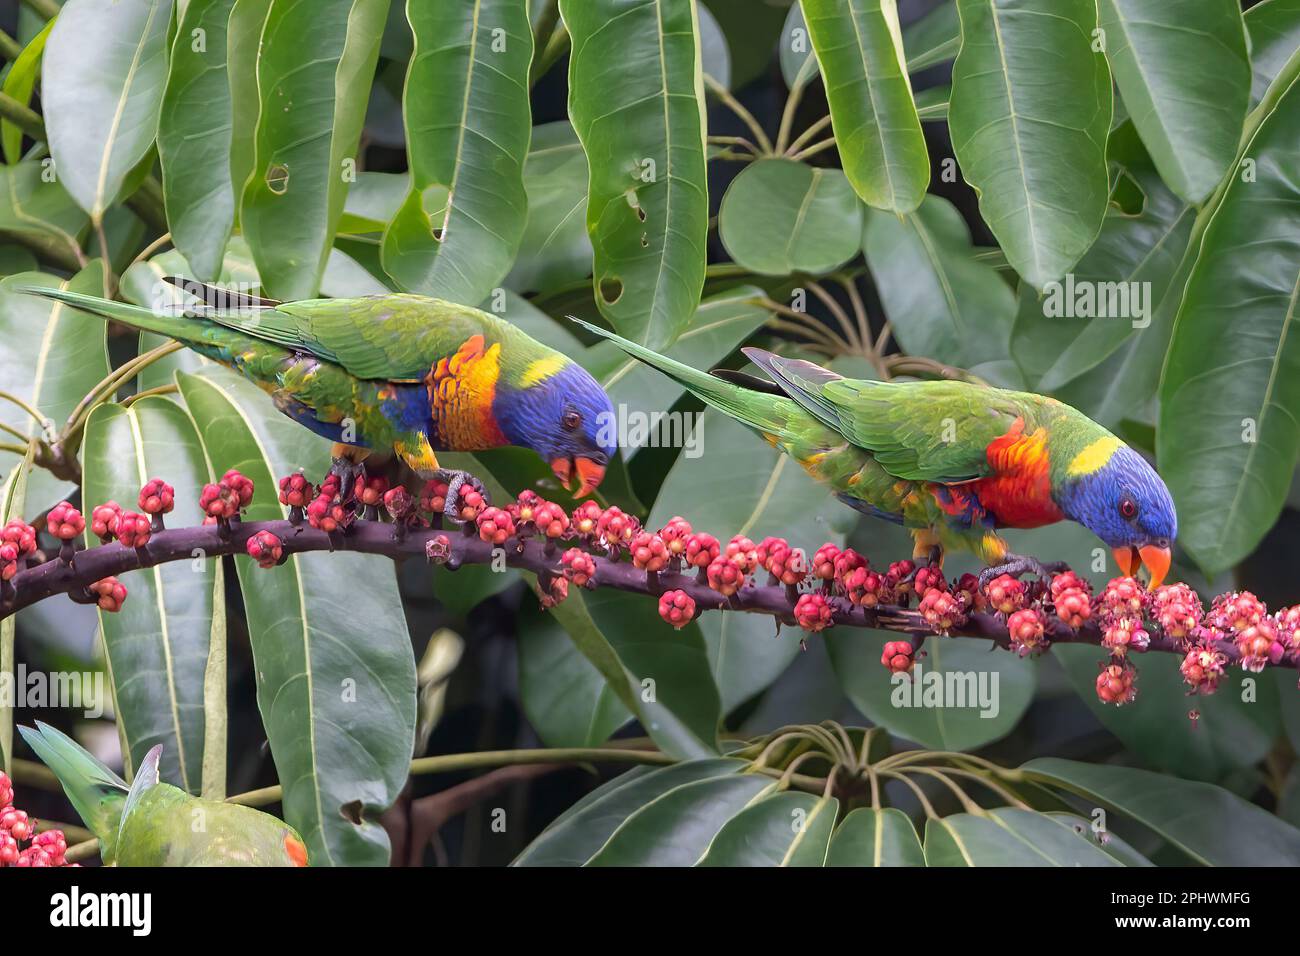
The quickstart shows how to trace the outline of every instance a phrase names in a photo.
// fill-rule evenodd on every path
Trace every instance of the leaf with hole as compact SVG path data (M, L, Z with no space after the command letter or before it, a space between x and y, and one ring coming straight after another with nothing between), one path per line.
M235 198L230 169L232 113L226 58L227 23L235 0L190 0L180 11L159 118L158 150L163 176L163 192L172 239L177 250L185 257L197 279L215 281L221 269L221 259L234 222Z
M569 113L589 163L587 227L594 251L593 289L601 312L620 334L655 349L668 345L690 324L704 282L709 211L705 155L706 117L700 61L699 32L693 0L560 0L560 8L572 40L569 68Z
M408 0L407 13L415 38L403 101L408 160L411 176L410 191L385 231L382 250L384 270L404 289L469 305L481 302L508 273L523 235L528 207L523 173L531 131L527 76L533 52L526 0L474 0L470 3L432 4Z
M237 139L232 145L232 180L240 190L239 220L268 294L287 301L316 295L343 209L349 181L355 175L357 149L389 0L359 0L321 5L274 0L269 5L256 50L256 130L251 147ZM240 30L231 32L230 74L247 67L256 16L249 25L238 5L232 14L232 28L238 16ZM245 77L240 77L233 95L236 128L253 113Z

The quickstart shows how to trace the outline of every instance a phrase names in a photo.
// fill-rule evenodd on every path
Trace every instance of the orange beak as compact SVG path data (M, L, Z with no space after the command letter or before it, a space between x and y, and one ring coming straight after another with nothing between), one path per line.
M573 493L574 498L581 498L591 493L602 481L606 471L606 466L588 458L579 456L575 458L563 457L553 459L550 463L552 470L563 486L568 488L575 469L579 480L579 489Z
M1169 548L1152 545L1148 545L1141 548L1125 546L1115 548L1113 552L1116 561L1122 573L1134 578L1141 567L1145 566L1150 573L1149 589L1153 590L1161 585L1168 573L1171 563L1171 553Z

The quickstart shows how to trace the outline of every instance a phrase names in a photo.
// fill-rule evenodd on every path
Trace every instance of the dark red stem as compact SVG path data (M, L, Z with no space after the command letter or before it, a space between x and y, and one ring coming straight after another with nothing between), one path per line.
M191 559L197 548L210 557L245 553L246 541L264 529L283 541L284 554L319 551L353 551L402 559L428 556L427 545L437 539L435 562L453 569L469 564L490 564L495 547L471 533L456 534L436 529L412 529L399 534L392 523L357 519L346 532L330 534L289 520L262 522L234 521L227 526L211 525L170 529L152 535L144 548L126 548L115 542L79 551L71 565L57 558L17 572L0 605L0 619L55 594L84 595L89 585L104 578L163 563ZM596 573L590 586L607 587L654 597L668 590L683 590L695 601L697 612L711 610L767 614L788 625L795 625L794 608L796 598L782 585L748 585L728 599L709 587L703 575L666 569L650 576L627 561L617 562L593 552ZM860 607L838 597L830 597L834 626L877 629L916 635L933 633L917 611L894 606ZM562 575L561 550L545 539L530 537L504 549L507 565L543 576ZM997 614L975 613L949 636L989 639L1005 649L1010 643L1004 620ZM1093 621L1074 632L1055 617L1048 619L1051 642L1100 645L1102 634ZM1182 654L1185 650L1175 641L1157 633L1151 636L1149 650ZM1241 660L1235 644L1220 640L1216 646L1232 664ZM1275 666L1297 669L1296 662L1288 659Z

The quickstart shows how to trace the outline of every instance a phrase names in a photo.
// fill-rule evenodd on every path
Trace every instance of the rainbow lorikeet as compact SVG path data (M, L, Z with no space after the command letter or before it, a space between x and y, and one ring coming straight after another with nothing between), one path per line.
M1125 443L1075 409L1045 396L953 381L888 382L849 379L808 361L787 359L761 349L747 348L742 352L771 377L770 382L739 372L704 373L587 323L574 320L682 384L703 401L758 431L770 443L799 462L813 477L830 486L841 501L862 512L903 524L913 531L918 559L941 560L944 548L959 547L974 552L991 567L982 574L985 581L1000 573L1047 573L1051 568L1031 558L1010 554L998 528L1034 528L1069 518L1089 528L1111 547L1123 573L1134 575L1144 563L1156 588L1167 574L1177 526L1173 499L1155 470Z
M19 287L18 291L43 296L127 325L174 338L204 356L231 367L269 393L280 412L336 443L333 468L346 492L369 449L391 449L423 478L446 476L451 484L446 497L450 514L460 485L467 482L483 490L472 476L439 468L436 451L478 451L506 445L530 447L545 459L563 484L577 477L579 498L599 485L616 447L601 425L612 419L612 405L600 385L570 358L538 342L513 325L480 310L410 293L280 302L173 279L186 290L200 289L202 297L164 312L59 289Z
M307 848L297 831L274 816L249 807L194 796L159 780L158 764L162 745L150 749L130 785L67 735L39 721L36 728L18 727L21 735L58 778L75 810L99 840L103 862L126 866L307 866Z

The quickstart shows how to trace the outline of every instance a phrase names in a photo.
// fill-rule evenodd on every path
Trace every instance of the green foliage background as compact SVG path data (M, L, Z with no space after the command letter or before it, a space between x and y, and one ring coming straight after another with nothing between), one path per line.
M859 377L953 376L1058 395L1153 456L1177 499L1181 532L1176 573L1213 591L1235 579L1270 594L1262 557L1295 545L1285 510L1300 449L1300 339L1290 334L1300 295L1300 1L1208 0L1010 0L409 0L117 0L25 0L4 37L0 135L0 384L5 516L34 516L64 497L129 500L147 476L171 480L184 517L204 482L234 466L256 481L252 516L280 517L274 479L299 468L322 474L328 449L231 372L9 289L36 280L151 305L175 295L161 275L250 284L279 299L415 291L493 310L579 360L630 412L699 411L698 403L622 354L578 336L563 315L590 317L697 366L736 365L746 342L801 352ZM753 616L710 614L678 634L659 621L651 602L612 592L581 594L543 615L518 574L395 568L382 557L303 555L268 573L243 558L134 573L126 613L96 622L62 607L34 607L0 627L0 667L24 660L106 668L125 771L162 742L164 780L213 798L279 779L284 817L305 836L315 863L380 864L425 850L391 846L392 814L459 777L409 777L421 752L600 747L613 737L642 737L666 766L635 769L593 792L574 770L513 790L520 819L503 841L473 813L449 838L460 861L504 862L529 845L519 863L1090 864L1296 862L1296 706L1292 679L1268 673L1195 702L1184 697L1173 657L1143 661L1138 703L1106 710L1091 693L1100 652L1071 646L1038 661L991 655L975 641L931 641L928 669L996 672L1003 697L999 716L894 707L876 633L828 634L800 654L797 637ZM708 412L702 418L703 457L664 448L624 449L601 494L656 528L677 512L720 537L782 535L806 547L847 540L881 564L909 548L892 528L860 520L737 425ZM755 770L748 737L832 718L889 732L849 732L845 752L883 757L905 743L965 754L949 766L995 784L970 793L882 779L880 794L810 793ZM1151 292L1146 320L1050 318L1043 297L1066 278L1141 283ZM459 459L501 496L529 487L566 502L541 461L507 450ZM1109 577L1088 534L1072 526L1038 531L1015 546ZM1088 830L1096 805L1119 811L1111 843ZM1190 806L1227 823L1202 833L1179 822ZM4 714L0 744L13 768L12 712Z

